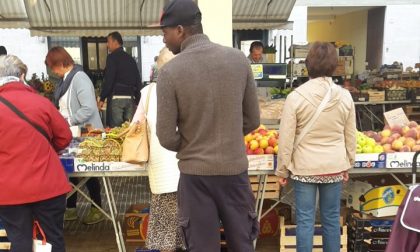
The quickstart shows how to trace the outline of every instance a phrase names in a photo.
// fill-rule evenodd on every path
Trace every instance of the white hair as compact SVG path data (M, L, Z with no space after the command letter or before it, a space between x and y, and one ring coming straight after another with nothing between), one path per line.
M0 78L5 77L11 76L14 77L21 77L22 75L27 73L27 67L17 56L11 55L4 55L0 56Z
M160 52L157 61L157 68L159 69L168 62L176 56L166 47L164 47Z

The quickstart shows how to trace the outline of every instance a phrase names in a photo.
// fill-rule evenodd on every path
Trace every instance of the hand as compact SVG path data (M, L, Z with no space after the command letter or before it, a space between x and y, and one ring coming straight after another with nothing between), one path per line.
M344 171L342 175L343 175L343 182L348 182L349 178L349 176L348 171Z
M104 102L103 101L99 101L97 105L99 110L101 110L104 104Z
M280 177L279 179L279 183L282 187L286 186L288 182L287 178Z

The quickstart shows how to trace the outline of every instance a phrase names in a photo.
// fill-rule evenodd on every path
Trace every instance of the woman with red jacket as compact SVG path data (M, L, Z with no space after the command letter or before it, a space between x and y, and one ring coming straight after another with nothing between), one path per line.
M57 152L67 147L71 140L71 134L68 124L50 101L39 95L30 87L24 83L23 78L26 73L26 67L18 57L10 55L0 57L0 100L0 125L1 142L0 150L0 218L5 228L11 243L11 252L19 252L32 251L32 227L34 219L38 220L45 233L47 240L52 246L52 252L60 252L65 251L63 232L63 218L65 210L66 195L71 189L60 161ZM30 121L25 121L6 105L7 101L14 106ZM33 125L37 125L42 130L37 130Z

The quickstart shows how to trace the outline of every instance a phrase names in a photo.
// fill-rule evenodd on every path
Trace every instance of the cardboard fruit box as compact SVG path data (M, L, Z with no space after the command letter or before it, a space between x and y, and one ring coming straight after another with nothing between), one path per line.
M349 184L349 192L347 200L347 207L351 207L356 210L367 214L371 214L376 217L394 216L397 212L399 206L402 202L404 197L407 190L403 186L399 185L390 185L386 186L374 187L371 184L359 181L355 181Z
M146 238L147 233L147 229L149 218L149 204L136 204L130 206L127 210L124 217L124 233L126 242L144 242Z
M262 155L247 155L248 160L249 164L248 170L274 170L275 166L276 156L275 156L272 154L266 154Z
M374 154L356 154L354 168L385 168L386 166L386 156L384 153L378 154L372 153Z

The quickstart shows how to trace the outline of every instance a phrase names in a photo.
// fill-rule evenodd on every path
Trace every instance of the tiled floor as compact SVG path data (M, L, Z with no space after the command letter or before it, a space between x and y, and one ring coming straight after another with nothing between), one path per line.
M81 223L81 219L87 212L90 205L83 197L79 195L78 204L78 210L79 220L65 223L65 235L67 252L117 252L117 247L112 222L108 220L94 225L85 225ZM131 177L127 178L111 178L115 198L121 221L126 210L131 204L148 202L150 198L150 192L147 178L143 177ZM274 238L264 238L257 243L257 252L267 252L278 251L278 239ZM127 252L134 252L135 248L144 246L141 244L126 243ZM104 193L102 189L102 204L107 211L108 205ZM83 190L87 193L86 189Z

